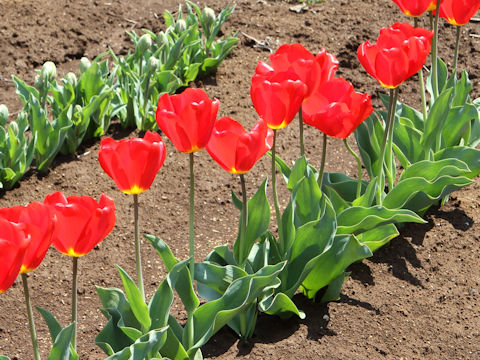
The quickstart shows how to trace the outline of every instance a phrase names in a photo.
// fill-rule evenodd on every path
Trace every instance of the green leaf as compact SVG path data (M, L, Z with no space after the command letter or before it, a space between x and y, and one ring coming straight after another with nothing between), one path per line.
M321 211L321 203L320 201L322 194L317 182L317 180L314 174L311 171L308 176L302 178L296 185L292 192L292 199L294 199L294 216L296 227L318 219Z
M134 282L130 277L121 267L117 265L127 297L132 310L135 316L141 325L142 331L144 333L150 329L151 321L148 308L138 288Z
M421 142L425 149L431 149L435 150L436 147L441 146L438 142L444 124L448 114L451 107L452 95L453 89L447 89L439 95L439 96L435 101L428 115L425 125L425 131L421 138Z
M199 305L199 301L192 287L192 282L190 273L188 267L182 267L179 273L179 280L175 284L175 289L178 293L188 313L191 312ZM157 237L150 235L145 235L145 238L150 242L157 252L162 258L167 268L167 271L171 272L173 268L173 265L177 266L180 264L167 245L167 244Z
M371 115L362 123L357 127L354 133L363 163L371 180L376 176L376 170L378 167L378 163L380 155L380 149L384 132L384 128L378 117L382 116L382 111Z
M421 141L423 128L418 130L413 123L409 119L403 118L399 118L399 121L396 121L394 125L394 131L393 135L394 149L395 153L399 159L403 167L406 167L413 163L426 159L426 152Z
M61 326L52 314L47 310L43 308L37 306L36 308L40 313L47 324L52 342L54 342L60 332L61 332L62 328Z
M371 252L374 252L378 249L391 241L391 240L399 235L399 232L394 224L386 224L372 229L357 235L356 237L361 244L368 246Z
M463 146L455 146L446 148L434 154L434 160L437 161L445 159L457 159L462 161L467 164L471 171L467 174L464 175L472 179L480 174L480 150L469 147Z
M246 259L255 241L263 235L268 229L270 222L270 208L266 194L267 188L267 179L265 179L253 197L248 201L247 214L247 222L245 242L245 247L243 250L244 258L240 259L239 257L242 252L239 247L241 245L240 241L241 235L241 227L238 234L237 239L234 245L233 253L237 263L242 264ZM242 220L242 215L240 218L240 223Z
M411 165L403 171L398 181L400 182L405 179L410 178L419 177L429 181L433 181L442 176L464 176L470 172L470 170L466 163L458 159L452 158L449 158L436 161L423 160Z
M278 155L275 155L275 164L276 166L280 171L283 177L286 184L288 184L290 175L292 170L290 168ZM272 153L270 151L266 153L271 157L272 155Z
M345 280L350 276L350 272L345 272L341 274L330 283L324 295L322 296L321 303L324 303L332 301L336 301L340 299L340 295L341 289Z
M204 297L207 301L215 300L224 294L233 281L248 275L244 270L236 266L230 265L222 266L207 262L204 262L195 264L195 279L197 282L197 286L200 296ZM210 292L206 291L205 287L215 291L215 293L220 295L213 298L212 297Z
M73 323L68 326L62 330L60 332L56 338L53 346L50 352L47 360L71 360L71 354L70 345L74 334L75 328L75 323Z
M6 356L2 355L0 355L0 360L10 360L10 358Z
M167 332L167 327L164 328L152 330L147 333L140 338L133 344L127 348L108 357L107 360L139 360L150 359L152 358L150 354L158 352L158 350L164 343L167 337L166 330Z
M403 209L389 209L382 206L374 206L372 207L350 207L338 215L337 220L337 234L352 234L357 235L361 233L386 224L395 223L411 222L420 223L425 223L427 222L411 211Z
M308 163L305 157L303 157L305 156L298 158L295 162L293 167L288 178L287 188L291 191L295 188L302 179L308 175Z
M305 313L297 308L297 307L293 302L286 294L282 293L278 293L276 294L272 294L261 301L258 305L260 311L269 315L274 315L278 316L282 319L288 319L293 315L297 315L301 319L305 319Z
M355 236L341 235L336 235L332 245L326 252L322 254L316 265L304 280L301 287L303 292L308 298L313 299L318 291L322 288L328 285L337 278L342 275L347 267L354 262L358 261L373 255L369 248L358 241Z
M477 120L479 115L477 110L475 106L471 104L465 104L465 105L456 107L452 107L448 113L442 130L442 134L444 142L444 146L447 147L459 145L461 140L470 128L470 124L472 120Z

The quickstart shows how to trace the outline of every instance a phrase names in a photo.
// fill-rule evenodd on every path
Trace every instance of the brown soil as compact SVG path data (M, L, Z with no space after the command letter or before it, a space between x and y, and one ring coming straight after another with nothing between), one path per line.
M284 322L272 317L260 316L253 341L241 344L229 329L223 329L203 348L204 356L214 359L480 359L480 228L480 186L479 182L454 194L445 206L431 210L427 215L428 224L406 226L399 237L369 259L351 267L352 275L343 288L340 301L326 305L312 303L297 295L294 300L307 314L305 321L294 318ZM258 60L268 57L268 49L259 48L246 34L263 42L274 51L282 43L301 42L314 53L324 47L340 59L340 74L353 82L357 89L374 94L382 89L363 71L356 58L356 47L364 40L376 40L379 29L398 21L408 21L389 0L330 0L311 6L310 11L300 14L289 11L292 3L258 0L238 0L236 9L223 31L239 30L241 41L231 56L221 65L217 74L196 83L221 101L220 115L229 115L249 126L257 119L249 99L249 82ZM178 1L47 0L36 2L22 0L3 0L0 5L0 103L6 103L13 114L21 108L9 76L14 74L30 82L44 61L54 60L61 74L78 68L78 61L83 55L93 57L111 47L118 53L126 53L131 45L124 30L147 28L158 32L162 27L163 9L175 11ZM134 275L133 215L131 197L121 194L96 161L100 143L94 141L81 149L76 157L58 158L48 176L40 177L32 169L16 188L0 197L0 206L5 207L41 200L49 193L60 190L67 194L98 196L103 192L114 198L117 205L117 224L112 233L92 252L80 259L78 348L81 359L102 359L106 357L94 343L94 338L105 323L94 286L122 287L115 264L121 264L130 274ZM152 188L140 196L142 231L164 238L181 260L187 257L188 222L187 157L178 153L167 140L168 157ZM238 214L230 200L230 190L239 191L238 181L215 165L206 152L200 152L196 160L197 187L196 198L196 238L197 260L201 260L214 246L233 242L236 233ZM49 309L66 325L69 321L71 260L51 249L40 267L29 276L34 304ZM0 353L15 359L32 359L21 283L17 282L12 288L0 296ZM480 39L469 35L480 33L478 22L465 27L462 33L463 50L460 59L460 67L468 69L474 86L474 96L479 97L479 65ZM144 243L143 252L147 298L151 295L165 275L160 259L148 245ZM342 171L354 177L355 163L339 141L329 140L327 171ZM280 133L280 155L289 162L298 156L297 131L293 125ZM306 152L314 166L319 166L321 143L317 130L310 128L306 130ZM268 173L269 159L264 157L247 177L250 195ZM454 28L441 26L442 40L440 56L452 59ZM46 357L50 344L47 328L36 312L36 319L42 354ZM418 105L417 83L411 79L402 89L401 100ZM113 126L109 134L115 138L137 135ZM217 11L229 2L224 0L207 1ZM179 306L172 311L182 317L184 312Z

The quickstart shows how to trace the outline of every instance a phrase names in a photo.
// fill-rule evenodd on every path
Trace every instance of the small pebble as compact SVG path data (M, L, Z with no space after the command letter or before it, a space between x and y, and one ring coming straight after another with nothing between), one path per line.
M323 320L328 322L330 319L330 317L328 315L324 315L323 318Z

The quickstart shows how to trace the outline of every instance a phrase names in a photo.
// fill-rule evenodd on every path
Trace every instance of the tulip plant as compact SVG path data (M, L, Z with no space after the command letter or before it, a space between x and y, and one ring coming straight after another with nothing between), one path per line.
M399 235L397 226L408 222L425 223L421 216L431 206L446 200L451 192L471 184L480 171L480 101L469 98L472 87L467 71L457 74L458 42L451 71L436 55L439 16L459 28L480 8L480 1L419 1L393 0L407 16L416 17L436 9L434 32L401 22L381 30L376 43L364 42L357 50L359 62L389 93L380 96L387 109L374 111L369 95L356 92L352 84L337 75L338 61L324 49L314 55L300 44L283 44L267 62L260 61L252 77L250 95L259 119L250 131L230 117L217 118L220 103L200 89L188 88L178 95L168 93L198 73L210 71L235 42L214 42L222 24L234 8L226 8L217 17L212 10L187 2L187 16L165 14L167 30L156 35L147 31L143 36L131 35L136 51L125 58L115 57L118 87L108 75L106 63L81 61L80 78L68 73L61 86L55 83L55 65L46 62L33 88L15 78L17 89L28 111L4 129L9 115L5 107L0 107L0 119L9 157L1 156L4 187L13 185L13 174L24 172L37 140L56 145L54 151L35 146L37 167L50 163L52 153L76 148L82 136L98 136L105 131L110 114L116 113L143 128L158 127L180 152L188 154L190 193L189 222L189 259L177 259L165 241L153 235L144 235L161 258L168 273L150 299L145 298L140 251L139 194L148 190L166 158L166 148L158 132L147 131L144 137L124 140L103 139L98 157L101 166L123 193L133 195L136 263L136 283L122 267L117 266L124 289L96 287L107 322L94 341L111 359L202 359L201 347L223 326L228 325L245 341L253 335L259 312L284 318L305 315L291 299L299 291L309 298L323 302L337 300L351 264L364 259ZM53 343L49 359L79 359L76 350L78 258L86 254L114 229L116 205L104 194L98 202L89 196L68 196L56 191L37 203L0 210L0 293L7 290L21 273L35 360L40 358L26 273L38 267L51 243L61 253L72 257L72 323L63 329L48 310L37 308L47 323ZM232 202L240 212L237 238L232 247L225 245L214 248L203 261L195 261L195 190L194 153L201 157L204 147L216 163L240 180L241 197L232 192ZM357 178L325 171L328 136L342 139L359 166ZM280 130L289 125L298 113L301 155L290 168L282 159L275 144ZM266 179L249 199L246 191L249 171L266 152L271 156L271 185L276 227L272 225ZM320 170L315 169L304 155L303 124L312 126L322 133L323 145ZM422 96L422 110L398 102L398 87L418 72ZM176 293L187 312L187 322L181 324L170 312ZM287 206L281 209L277 196L277 169L290 196ZM432 48L432 68L424 84L423 69ZM96 118L92 125L73 115L83 111ZM171 80L172 89L159 90L161 76ZM57 117L52 123L45 119L49 103ZM356 154L347 140L354 133L360 155ZM27 119L35 137L26 139ZM56 129L56 135L49 135L44 126ZM105 89L107 95L96 95L94 89ZM370 179L363 179L363 166ZM63 149L63 139L69 139Z

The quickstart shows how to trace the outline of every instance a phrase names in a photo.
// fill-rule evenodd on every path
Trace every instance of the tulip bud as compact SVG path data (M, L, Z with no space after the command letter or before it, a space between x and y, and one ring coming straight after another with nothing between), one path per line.
M202 15L207 25L210 26L214 21L215 23L216 18L214 10L206 6L205 7L203 10Z
M88 58L84 57L82 57L80 61L80 66L79 73L80 75L84 73L91 65L91 63Z
M185 31L186 29L186 24L185 20L181 19L179 19L176 24L175 26L175 30L177 33L181 33Z
M0 126L2 126L2 127L7 123L9 115L7 106L3 104L0 104Z
M67 82L73 86L74 87L76 86L77 82L77 78L75 74L71 72L68 72L65 77L66 82Z
M42 78L47 80L47 82L51 82L51 81L55 80L56 76L56 67L54 63L50 61L46 61L48 62L45 62L43 66L42 65L41 76Z
M157 34L156 41L157 45L161 46L164 45L168 45L169 43L169 41L167 36L164 32L160 32Z
M12 130L16 137L18 137L19 129L18 124L14 121L13 121L9 124L8 128Z
M149 59L148 65L149 67L149 71L152 73L154 73L160 66L161 65L160 60L153 56L152 55Z
M36 75L34 83L34 85L37 90L41 90L43 87L44 83L43 79L40 75Z
M150 35L149 34L145 34L141 36L137 43L137 47L136 50L137 54L142 54L146 51L150 49L152 45L152 40Z

